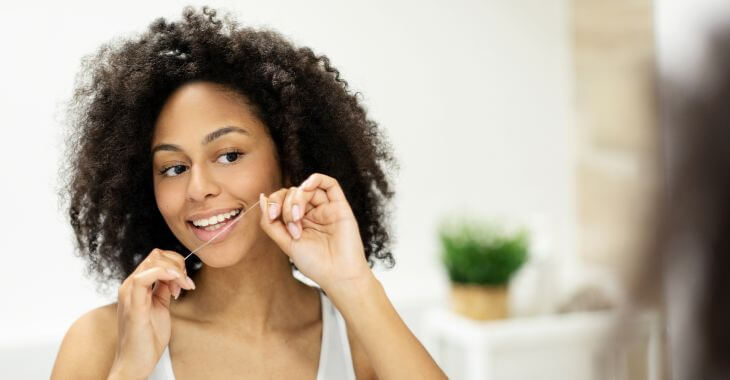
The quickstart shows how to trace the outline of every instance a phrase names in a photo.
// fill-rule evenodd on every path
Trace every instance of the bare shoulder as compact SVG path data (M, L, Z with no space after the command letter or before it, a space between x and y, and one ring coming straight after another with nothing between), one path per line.
M106 378L112 365L116 349L117 331L117 303L112 303L89 311L77 319L71 326L65 335L56 358L51 377L53 379L95 379Z
M350 346L354 369L357 380L377 380L376 374L366 354L362 345L353 332L349 329L347 329L348 339Z

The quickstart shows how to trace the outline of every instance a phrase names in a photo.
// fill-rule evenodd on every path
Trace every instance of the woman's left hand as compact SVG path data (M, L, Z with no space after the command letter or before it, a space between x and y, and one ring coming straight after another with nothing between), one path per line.
M357 223L351 208L340 186L334 178L322 174L314 173L298 187L277 190L268 197L260 194L260 204L262 212L260 224L263 229L292 260L300 272L317 283L326 291L339 284L360 280L372 274L364 255L364 251Z

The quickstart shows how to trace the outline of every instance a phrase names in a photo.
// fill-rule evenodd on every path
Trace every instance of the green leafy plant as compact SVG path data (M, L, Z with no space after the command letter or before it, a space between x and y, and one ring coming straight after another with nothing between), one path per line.
M462 219L443 222L440 226L438 232L442 250L441 258L448 272L449 278L453 283L489 285L496 286L506 285L511 277L521 266L526 261L528 245L528 234L523 228L514 232L509 232L497 225L479 221Z

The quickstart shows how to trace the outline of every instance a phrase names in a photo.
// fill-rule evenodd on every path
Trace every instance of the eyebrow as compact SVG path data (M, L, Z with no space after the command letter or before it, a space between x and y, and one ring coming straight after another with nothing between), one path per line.
M201 142L202 146L208 144L218 138L229 133L235 132L250 136L250 133L246 130L242 128L234 126L225 126L214 131L205 136ZM153 155L158 151L166 151L181 152L182 150L179 146L172 144L159 144L154 147L151 151L151 155Z

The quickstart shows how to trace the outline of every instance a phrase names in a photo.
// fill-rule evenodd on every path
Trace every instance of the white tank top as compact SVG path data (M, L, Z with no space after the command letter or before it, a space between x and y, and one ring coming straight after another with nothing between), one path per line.
M322 337L318 370L316 380L355 380L355 376L345 322L342 316L320 289L320 295L322 310ZM153 380L174 380L175 378L168 348L166 347L159 361L148 379Z

